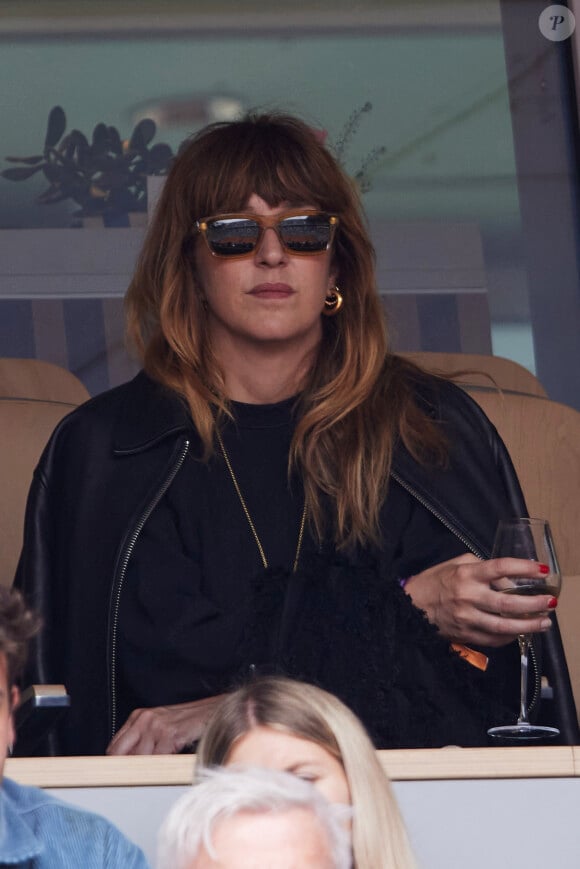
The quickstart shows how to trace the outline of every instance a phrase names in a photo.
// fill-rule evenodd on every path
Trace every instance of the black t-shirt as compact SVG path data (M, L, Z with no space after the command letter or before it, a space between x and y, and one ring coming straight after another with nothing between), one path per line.
M207 464L191 453L144 527L129 562L121 597L118 642L119 722L123 723L134 708L185 702L213 695L228 689L241 675L240 645L247 623L247 604L255 577L264 570L259 550L224 459L218 451ZM223 433L224 445L270 568L290 571L294 561L304 503L303 489L299 478L288 480L288 453L294 428L293 399L273 405L232 404L236 423L228 423ZM380 514L384 544L378 556L380 572L386 582L393 582L465 552L465 544L393 480ZM306 529L299 566L320 548Z

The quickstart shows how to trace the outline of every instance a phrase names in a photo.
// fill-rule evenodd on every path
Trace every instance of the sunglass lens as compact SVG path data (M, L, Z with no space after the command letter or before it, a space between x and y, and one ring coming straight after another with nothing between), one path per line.
M208 222L206 233L208 241L212 251L219 256L238 256L249 253L254 249L259 236L260 228L256 222L249 219L232 218L215 220Z
M329 244L331 231L329 218L325 215L305 215L289 217L280 222L279 227L280 234L284 244L288 249L297 253L314 253L326 250Z

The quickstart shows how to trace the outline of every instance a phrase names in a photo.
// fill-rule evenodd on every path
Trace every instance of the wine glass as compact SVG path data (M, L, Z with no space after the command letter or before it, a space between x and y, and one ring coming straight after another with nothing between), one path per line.
M532 560L547 565L550 571L543 577L502 577L492 582L490 586L501 593L528 596L548 594L556 598L560 592L562 579L549 524L546 520L534 518L516 518L500 521L496 533L491 558L510 557ZM528 718L528 661L531 639L531 634L519 634L518 639L520 654L520 705L517 724L492 727L487 731L490 736L496 737L530 739L553 738L559 735L559 730L554 727L532 724Z

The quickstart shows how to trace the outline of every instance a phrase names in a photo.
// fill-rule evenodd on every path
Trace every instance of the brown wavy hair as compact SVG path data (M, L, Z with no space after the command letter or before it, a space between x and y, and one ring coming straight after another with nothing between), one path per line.
M375 257L355 185L309 125L292 116L271 113L251 115L242 120L210 125L188 141L172 164L126 298L128 334L150 376L174 390L186 401L209 458L214 449L215 427L230 413L222 374L209 342L205 309L195 275L196 221L205 216L242 210L255 193L271 206L307 204L338 216L340 220L333 245L333 267L345 302L335 317L322 317L322 340L299 399L298 417L289 460L289 471L296 466L302 475L311 525L320 538L330 533L339 547L380 542L379 511L386 492L394 443L400 437L415 459L444 458L444 443L437 425L414 403L413 392L420 370L389 353L385 317L375 282ZM331 516L322 504L323 495L331 506Z
M15 589L0 588L0 654L5 656L7 667L7 682L9 689L21 678L26 660L29 640L37 634L40 628L40 620L37 614L27 607L21 594Z

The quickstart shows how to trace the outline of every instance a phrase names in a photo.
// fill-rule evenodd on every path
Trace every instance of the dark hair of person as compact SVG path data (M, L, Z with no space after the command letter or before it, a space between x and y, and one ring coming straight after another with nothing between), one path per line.
M39 631L40 620L36 614L27 607L22 596L17 590L0 587L0 655L4 654L7 664L7 680L9 689L21 678L26 660L29 640Z
M386 493L394 444L399 437L416 460L445 460L445 441L436 423L415 404L414 387L422 372L389 352L385 316L375 281L375 258L356 186L309 125L292 116L270 113L251 115L242 120L210 125L184 144L169 173L127 294L128 333L149 376L177 392L186 401L209 458L215 447L215 427L229 410L222 374L208 339L207 314L196 277L195 246L202 242L194 226L199 218L244 210L250 197L255 193L273 207L287 202L289 207L307 205L338 216L339 223L333 244L333 266L345 304L335 317L322 316L323 338L299 398L298 421L291 448L289 469L298 468L303 480L311 524L319 538L329 533L340 547L379 541L379 510ZM328 519L321 499L332 505L333 514Z

